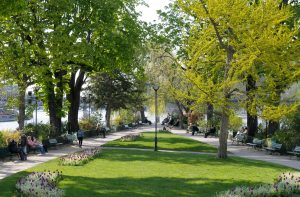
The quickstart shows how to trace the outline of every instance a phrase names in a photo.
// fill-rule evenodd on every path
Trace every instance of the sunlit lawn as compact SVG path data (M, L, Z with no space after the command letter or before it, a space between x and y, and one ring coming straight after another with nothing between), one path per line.
M207 152L217 152L217 149L213 146L194 140L184 137L170 133L165 133L159 132L158 135L158 149L172 150L183 151ZM143 137L139 137L137 140L133 141L125 141L123 142L119 140L112 141L104 145L104 146L109 147L113 147L134 148L142 148L153 149L154 145L154 132L145 132L144 134L143 132Z
M159 196L168 197L187 196L204 197L214 196L216 192L222 191L238 185L255 185L265 183L271 183L277 175L284 171L290 170L288 168L263 162L232 157L226 160L217 160L214 155L204 155L185 153L175 153L129 150L109 150L105 149L100 157L83 166L76 166L70 167L62 166L58 166L58 160L54 160L40 165L25 172L19 173L0 181L0 196L12 196L13 187L18 178L32 171L54 170L58 169L62 171L65 179L58 186L66 191L66 196L75 197L101 196L114 197L147 197L151 196L155 197Z

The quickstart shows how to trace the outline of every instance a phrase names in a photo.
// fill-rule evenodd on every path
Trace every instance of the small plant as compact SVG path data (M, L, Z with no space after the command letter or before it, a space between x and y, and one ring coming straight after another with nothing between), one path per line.
M69 154L66 156L60 158L60 165L69 166L78 166L86 164L87 162L100 155L101 151L101 149L99 148L93 148L91 149L87 149L77 152Z
M217 194L217 197L261 197L259 196L268 197L286 197L291 196L294 194L300 194L300 174L292 173L288 172L290 173L284 173L282 174L276 179L274 184L267 184L259 186L253 187L244 187L246 186L239 187Z
M120 141L124 142L125 141L134 141L138 138L143 136L143 134L141 133L137 134L131 134L121 137Z
M45 172L34 172L18 180L16 184L16 190L18 195L16 196L23 196L42 197L60 197L64 195L64 191L63 190L58 188L57 185L58 182L63 179L62 174L63 173L58 171L50 172L51 171Z

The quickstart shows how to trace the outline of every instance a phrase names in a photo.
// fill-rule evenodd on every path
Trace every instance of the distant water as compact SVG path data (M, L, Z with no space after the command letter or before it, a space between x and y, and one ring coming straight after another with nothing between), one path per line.
M36 118L36 113L34 110L33 114L33 118L29 120L25 120L25 124L31 124L29 123L36 124L36 119L38 123L49 123L49 117L46 112L42 110L38 110L37 112L37 120ZM0 130L14 130L19 126L17 122L18 121L10 121L8 122L0 122ZM85 115L87 114L82 111L79 111L79 118L82 118L85 113ZM67 117L65 117L61 119L63 120L61 121L66 121L67 119Z

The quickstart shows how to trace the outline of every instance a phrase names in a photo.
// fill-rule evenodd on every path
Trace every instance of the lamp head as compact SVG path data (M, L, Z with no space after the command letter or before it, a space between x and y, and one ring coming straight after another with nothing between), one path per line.
M159 89L159 85L156 85L156 84L152 86L155 91L157 91Z

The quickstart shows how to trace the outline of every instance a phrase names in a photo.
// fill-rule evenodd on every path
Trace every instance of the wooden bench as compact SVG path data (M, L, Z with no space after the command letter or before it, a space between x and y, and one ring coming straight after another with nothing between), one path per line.
M260 140L256 138L254 138L252 142L253 143L249 143L245 144L253 148L254 149L261 149L263 145L264 140Z
M241 143L244 144L246 140L246 135L244 134L236 134L236 135L232 140L232 144L235 143L236 143L238 146L240 142Z
M288 154L292 156L297 156L295 157L300 158L300 146L296 146L292 151L287 151L287 155Z
M270 147L265 147L264 149L268 152L266 153L270 152L271 154L277 152L280 154L282 154L282 146L283 148L282 144L276 143L273 142Z
M56 147L60 145L63 145L63 143L59 143L54 137L53 139L49 139L49 145L53 147Z

